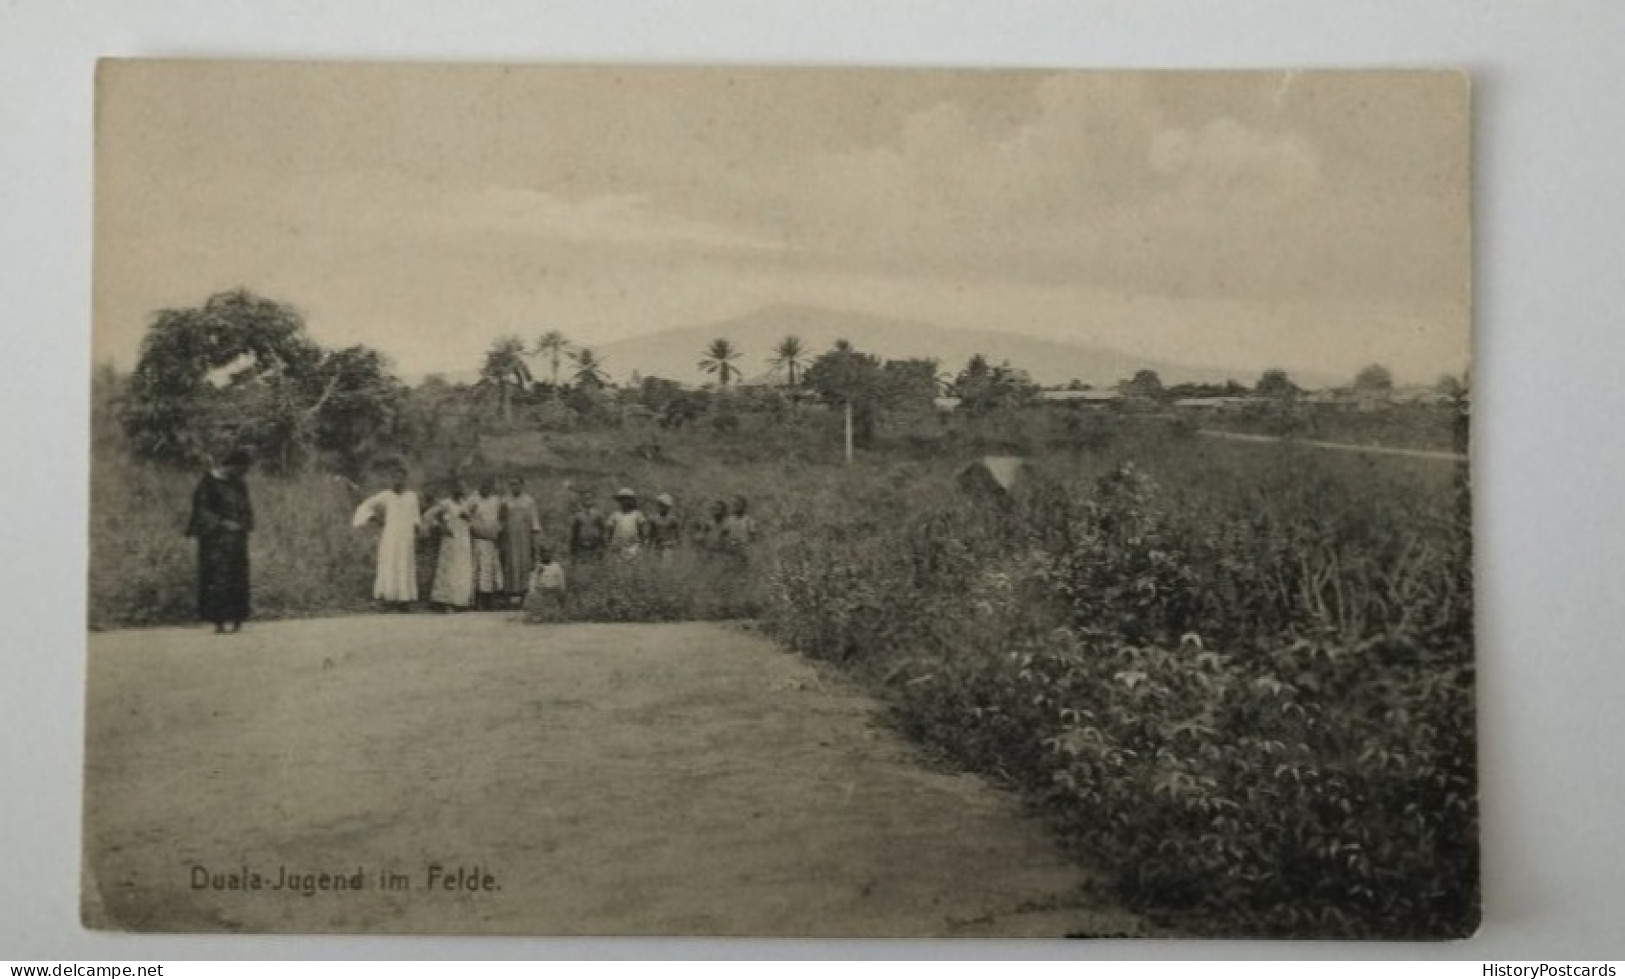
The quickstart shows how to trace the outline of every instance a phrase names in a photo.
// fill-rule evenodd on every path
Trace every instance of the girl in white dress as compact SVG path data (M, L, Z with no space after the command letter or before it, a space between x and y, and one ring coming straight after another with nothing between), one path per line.
M472 606L474 598L474 572L472 540L470 533L471 509L462 485L453 486L449 496L439 501L424 514L424 522L439 532L439 551L430 599L446 610L463 610Z
M359 505L351 523L358 528L374 524L381 527L378 541L373 598L391 607L404 609L419 598L416 555L416 535L421 523L418 495L406 487L407 475L404 469L396 470L391 487L370 497Z

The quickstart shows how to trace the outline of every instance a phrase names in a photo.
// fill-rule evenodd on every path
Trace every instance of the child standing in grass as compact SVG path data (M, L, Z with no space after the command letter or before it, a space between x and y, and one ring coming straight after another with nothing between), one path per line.
M619 509L606 518L605 523L609 549L616 557L627 560L637 557L649 536L649 521L638 505L637 493L629 488L623 488L613 494Z
M734 497L730 511L720 523L720 533L723 549L738 560L745 561L751 545L755 540L757 532L755 522L748 512L748 500L742 495Z
M562 618L565 600L566 581L564 568L555 559L551 548L543 546L538 549L535 566L531 573L529 587L525 600L526 618L533 621L556 621Z
M726 501L718 499L711 506L708 521L702 524L699 530L699 536L706 550L719 552L725 549L723 526L729 514L729 506Z
M669 494L663 493L656 497L657 512L648 519L650 541L658 556L665 561L669 561L681 541L682 533L681 523L674 511L674 498Z
M583 492L579 495L577 509L571 520L569 546L572 561L592 561L602 557L605 540L605 519L589 492Z

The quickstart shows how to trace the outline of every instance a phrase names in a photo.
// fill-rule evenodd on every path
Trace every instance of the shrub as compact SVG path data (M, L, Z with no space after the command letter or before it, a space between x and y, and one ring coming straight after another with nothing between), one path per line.
M770 632L810 655L841 662L886 690L906 731L966 765L1018 785L1047 808L1090 865L1106 872L1123 900L1187 933L1408 938L1467 934L1477 921L1477 867L1468 542L1461 499L1364 472L1353 475L1297 456L1277 466L1252 466L1246 487L1216 469L1181 494L1167 492L1133 466L1116 467L1068 502L1040 492L998 512L923 510L900 522L827 534L783 555L763 619ZM1045 532L1064 514L1067 533Z

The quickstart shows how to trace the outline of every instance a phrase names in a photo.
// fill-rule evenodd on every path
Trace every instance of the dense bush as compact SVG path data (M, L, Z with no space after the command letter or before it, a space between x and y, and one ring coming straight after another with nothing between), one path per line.
M1064 832L1132 905L1190 933L1412 937L1466 934L1477 921L1477 867L1468 545L1464 510L1451 494L1367 474L1358 482L1294 456L1291 466L1257 467L1246 487L1217 472L1181 496L1166 493L1133 467L1116 467L1070 503L1067 534L1046 532L1060 504L1039 492L1002 511L924 511L879 532L829 533L783 555L764 620L770 631L808 654L842 662L889 690L903 727L966 765L1020 785L1057 817Z

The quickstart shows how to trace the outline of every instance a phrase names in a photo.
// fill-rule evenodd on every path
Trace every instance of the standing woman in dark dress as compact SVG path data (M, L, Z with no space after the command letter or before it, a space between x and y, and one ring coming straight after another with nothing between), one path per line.
M246 452L237 449L226 456L221 465L204 476L195 490L187 535L196 538L198 551L198 601L200 618L215 624L215 633L237 632L250 613L248 536L253 529L254 517L244 477L252 460Z

